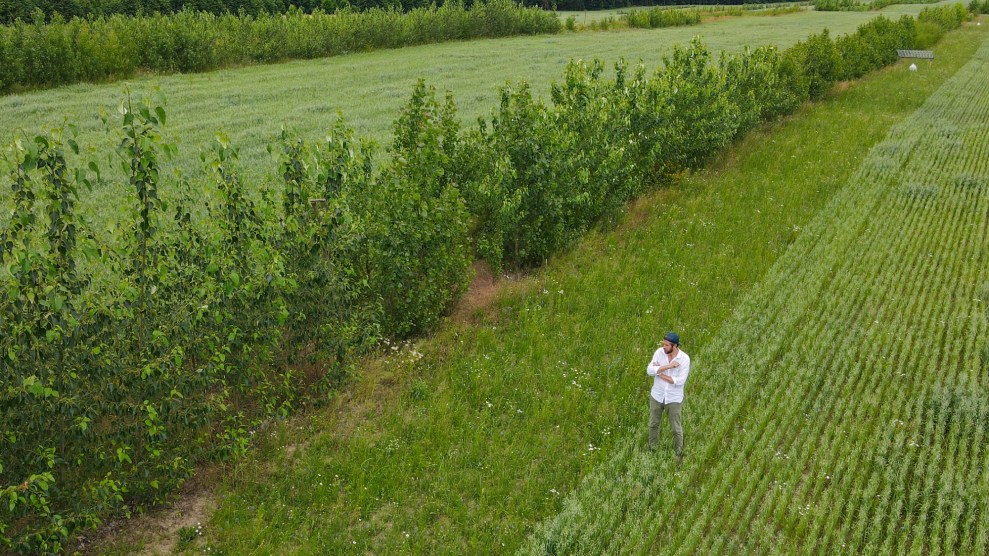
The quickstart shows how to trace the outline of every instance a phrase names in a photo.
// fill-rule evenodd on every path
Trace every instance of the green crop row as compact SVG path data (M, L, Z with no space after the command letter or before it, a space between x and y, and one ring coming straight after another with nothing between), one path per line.
M220 15L225 13L255 15L264 13L275 14L287 13L294 9L311 13L318 10L332 12L341 9L352 9L363 11L373 9L397 9L405 11L445 4L445 2L427 2L423 0L0 0L0 23L11 23L18 19L28 21L38 17L49 19L58 14L67 19L74 17L88 18L109 16L118 14L132 16L160 13L176 13L185 10L210 13ZM599 10L644 5L683 5L683 1L575 0L562 0L552 3L539 0L525 0L524 5L563 10ZM690 4L716 4L747 5L753 2L712 0Z
M228 66L293 59L308 59L376 49L473 38L559 32L561 25L555 14L534 8L524 8L509 0L493 0L475 3L469 8L458 2L449 2L440 7L419 8L406 13L378 8L361 13L349 12L307 14L295 9L284 15L215 15L208 13L184 11L173 14L130 17L119 15L89 19L74 18L68 21L57 17L47 24L43 19L0 26L0 93L81 82L104 81L125 78L142 71L160 72L200 72Z
M903 0L872 0L868 2L864 2L857 0L814 0L813 5L814 9L820 11L855 11L878 10L893 5L906 3L917 4L935 4L941 0L910 0L908 3Z
M359 1L351 2L332 0L0 0L0 23L11 23L18 19L27 21L34 19L36 13L40 13L42 18L48 19L58 14L68 19L74 17L86 18L108 16L119 14L131 16L156 13L173 13L185 10L218 14L227 13L257 15L263 13L285 13L294 7L310 12L317 9L329 11L349 5L357 7L389 7L396 4L391 2L378 2L372 3ZM429 5L422 3L408 3L405 7L409 9Z
M625 13L623 17L630 27L643 28L656 28L689 25L700 23L701 19L701 11L697 9L683 10L673 10L658 8L653 8L646 10L633 10Z
M203 158L209 180L193 183L161 174L161 160L176 149L161 138L167 115L160 101L120 104L118 159L130 189L128 214L120 228L96 231L76 209L76 201L101 171L74 139L71 127L17 142L10 155L10 215L0 233L0 414L5 425L0 443L0 489L0 543L17 551L58 551L71 532L94 525L110 512L157 503L193 472L196 463L243 452L264 420L285 414L332 389L346 376L355 357L368 352L382 338L400 338L429 331L464 288L475 254L497 266L530 267L573 244L588 229L617 215L631 198L700 164L757 123L782 117L842 75L818 51L856 46L856 52L921 46L912 18L891 22L881 18L862 26L851 39L832 41L825 32L784 52L765 47L715 61L700 41L676 50L654 74L619 64L614 78L605 79L601 62L573 62L547 102L533 97L525 83L503 89L499 108L476 128L461 131L452 99L441 100L421 82L395 123L393 144L379 168L373 147L339 122L317 146L284 135L270 147L280 158L281 187L246 188L238 172L237 149L222 137ZM951 6L923 13L920 20L957 26L957 10ZM879 68L888 59L875 56L870 62Z

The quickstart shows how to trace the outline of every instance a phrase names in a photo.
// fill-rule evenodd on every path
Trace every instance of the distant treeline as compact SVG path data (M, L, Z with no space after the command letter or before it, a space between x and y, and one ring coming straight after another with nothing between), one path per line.
M207 12L219 15L225 13L257 15L261 13L285 13L292 9L298 9L307 13L317 10L331 12L348 7L360 11L372 8L392 8L404 10L445 4L444 0L103 0L0 0L0 23L10 23L18 19L25 21L34 21L39 15L47 21L57 13L63 18L105 16L118 14L132 15L160 13L165 14L186 10ZM667 5L738 5L750 3L765 3L782 2L787 0L674 0L523 0L523 5L562 10L594 10L638 6ZM463 3L469 6L473 1L467 0Z

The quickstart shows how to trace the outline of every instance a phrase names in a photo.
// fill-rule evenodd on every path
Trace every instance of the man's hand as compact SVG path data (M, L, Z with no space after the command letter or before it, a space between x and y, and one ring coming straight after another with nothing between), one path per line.
M669 375L664 374L661 374L657 377L673 385L674 381Z

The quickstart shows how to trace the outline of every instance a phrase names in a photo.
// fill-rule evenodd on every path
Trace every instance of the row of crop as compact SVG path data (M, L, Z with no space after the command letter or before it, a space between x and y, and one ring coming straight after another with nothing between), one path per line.
M134 17L114 16L89 19L74 18L68 21L57 17L49 23L39 20L29 23L21 21L0 27L0 94L23 89L126 78L140 71L165 72L197 72L235 65L291 59L307 59L376 49L472 38L559 32L561 25L555 14L534 8L524 8L509 0L491 0L474 3L469 9L459 2L403 12L379 9L369 11L307 14L297 10L281 15L218 15L188 11L171 14Z
M462 132L451 99L441 102L421 83L395 124L394 142L386 162L376 171L374 149L339 122L325 144L309 145L285 135L271 148L279 157L284 190L247 188L237 174L237 151L224 138L204 157L210 178L206 184L177 183L160 175L160 157L175 149L160 139L166 114L159 104L122 105L121 166L131 185L129 225L111 232L93 230L74 207L80 190L99 177L98 166L84 164L72 135L45 134L15 146L12 157L10 211L0 238L0 416L5 424L0 453L0 539L8 549L55 551L71 532L90 525L126 503L140 506L160 501L202 461L243 451L253 431L269 416L286 414L313 393L327 392L345 375L354 357L370 350L380 337L402 337L429 330L464 288L474 254L497 266L534 266L573 243L591 227L616 215L638 193L700 164L750 127L788 114L809 96L820 96L838 75L818 50L858 45L856 51L919 46L916 23L907 17L893 23L882 18L861 27L853 39L833 41L824 33L783 53L767 47L715 61L699 42L677 49L653 75L619 64L614 79L604 79L602 63L571 63L548 103L534 97L526 85L505 88L489 121ZM921 21L957 23L955 7L922 13ZM878 68L886 58L869 58Z
M954 380L947 374L937 382L921 379L919 388L906 386L918 378L915 370L926 370L928 359L970 362L978 351L954 342L924 350L912 349L924 337L938 336L945 321L952 319L953 310L931 299L969 299L982 279L959 263L974 255L982 240L971 232L984 218L985 182L980 188L957 191L958 195L917 195L905 185L916 179L938 183L963 167L964 151L945 169L943 157L925 157L944 149L944 145L930 144L914 150L902 171L883 172L882 196L871 196L868 205L883 207L881 219L873 219L859 237L869 237L869 243L853 241L852 248L834 274L804 331L778 366L786 371L787 379L775 385L777 392L766 392L766 397L777 401L771 425L751 427L762 432L758 442L778 448L786 455L786 465L773 470L773 478L786 484L782 514L772 520L786 532L794 532L807 541L806 530L824 515L847 515L839 507L829 511L827 504L847 503L849 508L868 508L868 514L850 515L840 525L854 528L851 546L875 548L881 538L884 552L891 552L890 542L895 538L880 533L888 521L891 483L873 475L870 455L880 435L914 429L919 421L929 428L938 416L926 415L925 401L938 397L931 385ZM732 514L719 516L728 523L753 521L753 517L773 514L773 505L767 500L740 501L748 515ZM852 351L827 358L828 347L841 338L831 327L839 317L846 330L864 336L851 343ZM894 448L906 451L905 469L929 463L901 437ZM909 145L899 141L882 146L908 152L930 125L913 126ZM836 470L851 451L867 463L855 472ZM853 403L865 393L883 400L882 414L864 404ZM930 258L926 245L947 244L957 246L944 256ZM798 414L787 417L792 401L784 396L793 391L802 392ZM923 291L932 278L945 275L953 276L933 293ZM783 444L770 437L781 429L801 432ZM936 544L941 520L935 520L924 536ZM945 215L952 225L928 225L934 214ZM721 531L726 523L699 522L698 528ZM822 436L840 438L839 444L821 444ZM961 109L938 116L959 120ZM925 292L902 301L897 299L906 292ZM938 454L958 451L931 445ZM923 404L914 411L902 411L912 404ZM819 496L808 495L812 488L822 489ZM957 433L959 424L956 418L950 422ZM916 476L931 479L922 469ZM962 547L951 545L949 552L959 551ZM814 454L817 446L831 446ZM895 484L910 485L912 478ZM718 489L707 493L717 499ZM971 431L972 421L961 427ZM827 359L821 366L811 362ZM967 206L961 214L955 207ZM820 379L832 375L839 380ZM973 463L961 458L963 466ZM737 466L725 461L725 468Z
M773 6L771 14L776 15L799 12L803 9L800 3L788 2L776 4L755 4L718 6L703 8L677 9L671 9L667 7L655 7L647 9L631 10L622 14L622 20L626 22L629 27L638 28L659 28L699 24L704 16L740 16L747 10L763 10Z
M771 8L770 12L773 16L798 12L803 9L801 3L791 2L782 2L774 4L719 5L708 7L681 9L673 9L668 6L631 10L622 13L618 16L606 17L593 20L586 26L593 30L606 30L623 24L629 27L650 29L700 24L704 17L740 16L746 11L765 10ZM577 17L571 14L564 22L565 29L577 30Z
M893 5L907 3L903 0L871 0L866 2L858 0L813 0L813 6L816 11L857 11L878 10ZM935 4L941 0L910 0L910 4Z
M602 10L643 6L690 6L703 5L746 6L757 4L771 4L778 3L771 0L767 2L759 0L704 0L700 1L682 0L557 0L553 1L545 0L525 0L526 5L540 6L546 9L554 9L566 11ZM787 2L793 0L779 0L779 2Z
M634 10L627 12L623 17L630 27L643 28L657 28L690 25L700 23L701 19L701 11L697 9L683 10L673 10L657 8Z
M936 43L946 31L957 28L970 15L965 7L959 4L934 8L925 8L916 19L902 18L896 23L881 17L864 26L855 35L848 35L832 40L826 32L812 37L807 41L794 47L801 59L809 66L808 77L811 98L818 98L831 89L837 81L857 78L874 69L888 65L897 60L896 50L912 44L919 49Z
M176 13L186 10L221 15L226 13L253 15L287 13L295 9L310 13L321 10L330 13L340 9L354 9L360 11L375 9L396 9L407 11L443 4L447 2L428 2L424 0L66 0L0 0L0 23L9 24L17 20L32 21L37 17L48 20L57 14L66 19L104 17L120 14L129 16ZM731 5L741 5L754 3L735 0L710 0L702 2L685 1L565 0L550 2L543 0L526 0L525 5L547 9L572 10L591 10L619 8L642 5L726 4Z
M981 499L989 400L977 384L989 317L979 299L988 275L978 256L984 244L989 171L983 156L989 107L983 95L987 47L914 117L873 150L861 171L780 260L766 281L746 300L703 357L710 372L697 375L690 404L694 447L685 470L627 450L582 484L578 497L531 539L526 553L631 553L657 550L708 553L982 553L986 550L987 508ZM946 135L967 136L969 148L960 148ZM757 350L740 350L737 346L756 344Z
M77 212L75 199L100 170L94 163L84 172L71 162L78 147L70 134L46 134L14 146L12 172L13 212L0 237L2 336L0 415L4 424L0 465L4 480L0 492L0 548L28 552L58 552L71 532L92 525L124 503L138 508L161 501L202 462L242 452L263 419L286 415L306 397L328 393L346 374L354 356L368 351L384 333L400 336L428 327L465 285L470 258L466 210L458 191L441 175L454 120L421 86L397 124L392 163L378 173L372 171L370 148L341 125L334 128L327 143L313 148L285 136L273 145L285 184L280 200L273 190L249 191L238 175L237 152L223 137L204 159L210 178L206 183L176 183L161 176L160 159L174 148L160 140L165 109L153 103L122 107L121 164L131 184L129 225L100 238Z
M57 14L67 19L75 17L86 18L109 16L118 14L131 16L156 13L173 13L185 10L207 12L219 15L225 13L257 15L263 13L287 13L293 6L309 12L318 9L329 11L352 3L333 0L16 0L1 0L0 5L0 23L11 23L18 19L26 21L33 20L38 13L42 19L49 19ZM396 4L392 2L379 2L373 4L382 7L388 7ZM359 5L360 1L352 4Z

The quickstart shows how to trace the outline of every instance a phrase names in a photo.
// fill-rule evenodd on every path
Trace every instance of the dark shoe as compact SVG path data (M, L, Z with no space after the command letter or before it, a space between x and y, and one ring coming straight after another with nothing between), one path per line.
M683 455L682 454L678 454L677 456L676 454L676 464L678 467L682 465L683 457Z

